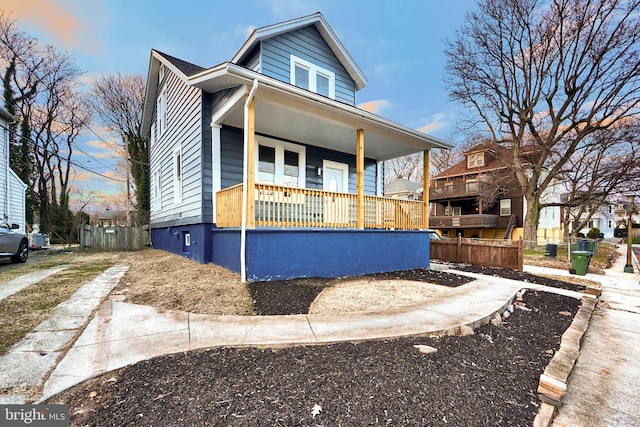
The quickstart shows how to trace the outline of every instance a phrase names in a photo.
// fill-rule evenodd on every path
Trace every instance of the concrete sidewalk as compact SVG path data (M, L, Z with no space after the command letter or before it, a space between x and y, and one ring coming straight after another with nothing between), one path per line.
M593 314L583 341L579 356L571 372L567 386L567 393L553 423L554 427L593 426L640 426L640 406L638 402L640 394L640 333L640 275L636 266L635 273L624 273L623 269L626 262L626 247L619 245L618 250L620 257L604 276L588 274L584 278L600 282L603 291L598 305L599 309ZM524 269L539 274L539 269L530 267ZM562 270L558 274L565 274Z
M333 315L259 316L209 316L178 312L159 312L151 307L124 303L117 294L106 298L127 268L119 266L110 269L78 290L70 300L56 308L56 315L38 326L37 330L15 346L0 359L0 366L9 366L0 373L0 387L16 387L43 386L41 398L46 398L93 376L159 355L215 346L310 344L377 339L415 335L457 333L466 325L473 327L486 323L497 314L505 311L518 291L524 287L532 289L546 289L541 286L493 277L456 272L473 276L476 280L420 305L381 312ZM556 426L609 425L640 425L636 407L630 403L624 411L617 405L620 394L630 398L639 391L640 379L632 362L638 351L638 335L630 330L634 320L638 322L638 274L619 273L617 264L607 276L587 275L587 279L602 282L604 290L603 297L610 305L603 316L595 315L587 335L575 372L571 374L568 392L556 421ZM585 418L595 405L589 399L602 399L602 424L589 424L593 418ZM16 393L0 397L0 403L24 403L26 396ZM536 273L563 275L568 272L526 266L525 270ZM630 417L627 424L611 423L621 411ZM583 294L555 289L550 290L580 298ZM617 359L609 360L611 353L602 354L603 345L610 352L617 351ZM602 378L609 381L609 393L602 383ZM32 368L34 360L39 362L37 370Z
M48 397L90 377L159 355L202 348L223 346L313 344L390 338L404 336L445 333L458 334L462 326L476 327L487 323L498 313L503 313L522 286L521 282L485 277L454 289L446 295L434 298L421 305L381 312L358 313L339 315L245 316L221 316L199 315L182 312L157 312L154 308L125 303L112 299L105 301L80 337L50 376L44 387L43 398Z

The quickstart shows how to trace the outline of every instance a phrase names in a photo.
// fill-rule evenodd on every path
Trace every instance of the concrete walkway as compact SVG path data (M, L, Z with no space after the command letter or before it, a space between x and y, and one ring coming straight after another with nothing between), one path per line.
M23 289L40 281L51 275L55 274L66 269L68 266L64 265L58 267L36 271L22 275L4 284L0 288L0 300L4 299L18 292Z
M523 286L521 282L466 273L478 279L417 306L381 312L341 315L251 316L211 316L177 312L159 312L151 307L124 303L118 295L107 297L127 268L117 265L79 289L70 300L60 305L52 318L44 322L0 359L0 388L43 387L40 398L44 399L90 377L159 355L215 346L309 344L376 339L414 335L459 333L464 325L476 327L506 310L515 295ZM633 363L639 355L640 337L634 325L640 321L640 274L622 273L624 258L620 267L617 263L604 277L590 274L584 277L603 283L603 300L608 301L602 313L593 317L578 360L570 378L564 404L555 420L555 426L640 425L639 409L632 399L639 394L640 374ZM533 273L568 275L565 271L525 266L525 270ZM23 403L27 398L19 393L0 397L0 403ZM583 294L553 289L551 290L579 298ZM541 289L545 287L527 283L526 288Z
M0 389L7 389L12 388L15 392L9 395L0 395L0 403L12 404L24 403L33 392L32 388L39 388L48 375L57 365L96 309L116 285L128 267L118 266L111 268L80 288L67 300L56 307L49 318L36 326L34 330L13 346L0 359ZM40 280L53 273L49 270L43 270ZM30 280L34 278L33 274L28 274Z
M640 278L637 261L635 273L624 273L623 269L626 262L626 247L619 245L618 250L621 255L611 269L607 270L605 276L587 274L585 278L601 282L603 290L598 309L592 317L581 347L579 356L569 378L566 395L553 424L556 427L640 426L640 405L638 405L640 393L640 301ZM535 268L526 266L525 271L540 272Z

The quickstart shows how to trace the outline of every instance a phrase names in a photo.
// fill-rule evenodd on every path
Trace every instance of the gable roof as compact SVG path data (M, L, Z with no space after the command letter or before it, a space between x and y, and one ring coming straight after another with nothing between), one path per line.
M158 54L166 59L172 65L178 70L186 76L189 76L205 70L205 68L191 63L177 58L159 51L155 50Z
M314 14L267 26L255 29L244 44L236 54L231 61L234 64L240 61L260 42L278 35L311 25L315 26L355 83L358 90L364 88L367 83L367 79L326 21L319 11Z
M419 184L404 178L400 178L391 182L385 186L385 193L403 192L404 191L413 192L417 192L423 187Z

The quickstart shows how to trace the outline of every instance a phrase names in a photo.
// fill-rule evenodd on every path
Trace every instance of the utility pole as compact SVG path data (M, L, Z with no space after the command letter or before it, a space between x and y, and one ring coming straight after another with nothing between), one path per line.
M126 205L126 224L128 227L131 226L131 220L130 197L130 161L128 149L128 142L127 135L124 135L123 137L125 152L126 165L125 169L126 177L126 192L127 196Z

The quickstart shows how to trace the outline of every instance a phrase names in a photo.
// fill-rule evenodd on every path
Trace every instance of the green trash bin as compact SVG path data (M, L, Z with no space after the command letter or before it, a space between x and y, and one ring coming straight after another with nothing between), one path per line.
M592 253L589 251L571 251L572 263L572 269L575 270L575 274L580 275L586 275Z

